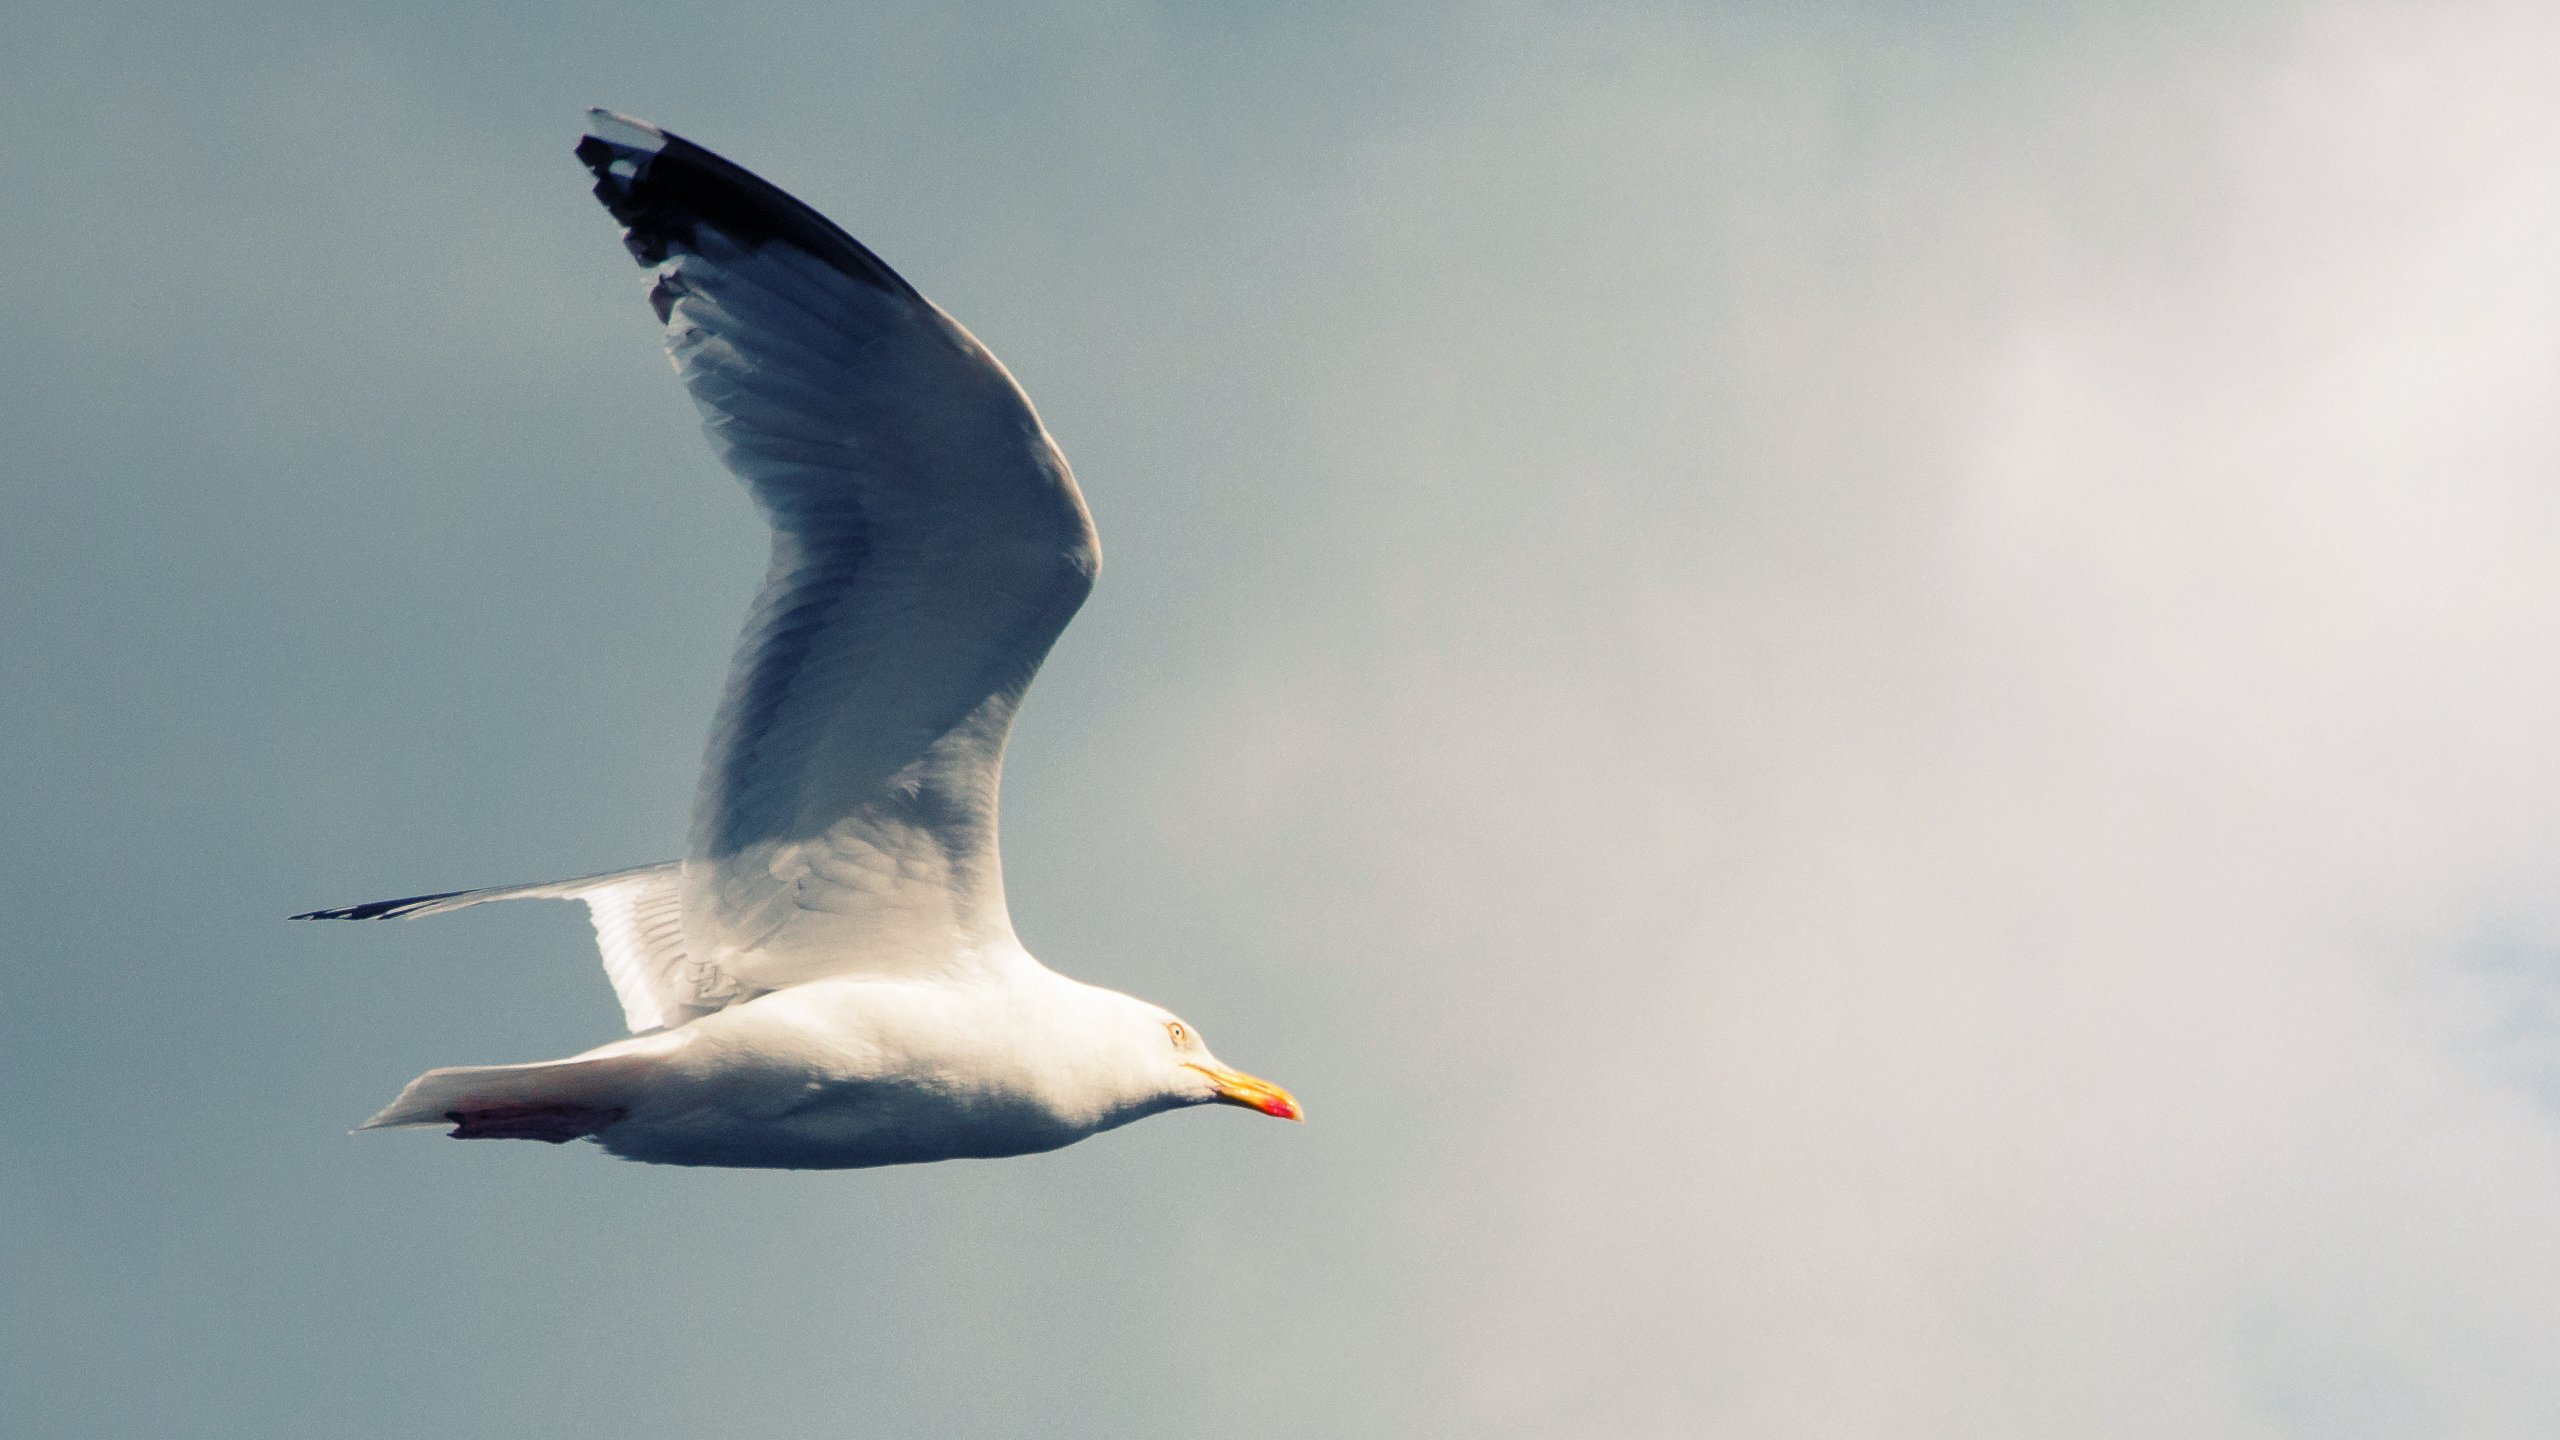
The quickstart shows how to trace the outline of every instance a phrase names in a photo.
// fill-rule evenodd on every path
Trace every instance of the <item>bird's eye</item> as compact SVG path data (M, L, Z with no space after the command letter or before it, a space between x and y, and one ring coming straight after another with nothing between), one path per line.
M1173 1044L1178 1047L1184 1045L1188 1038L1188 1033L1185 1027L1178 1021L1167 1021L1166 1026L1167 1032Z

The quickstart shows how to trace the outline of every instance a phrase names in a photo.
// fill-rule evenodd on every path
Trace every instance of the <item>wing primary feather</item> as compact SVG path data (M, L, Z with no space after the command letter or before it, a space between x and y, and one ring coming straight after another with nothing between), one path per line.
M697 250L696 228L706 225L752 250L778 238L822 260L838 272L903 298L920 299L911 285L852 236L804 202L732 162L677 135L596 110L593 130L579 141L574 152L596 178L595 195L626 228L626 244L640 264L655 266L676 252Z
M317 910L290 916L296 920L367 920L385 918L400 918L430 907L436 902L471 893L466 891L454 891L375 901L351 906Z

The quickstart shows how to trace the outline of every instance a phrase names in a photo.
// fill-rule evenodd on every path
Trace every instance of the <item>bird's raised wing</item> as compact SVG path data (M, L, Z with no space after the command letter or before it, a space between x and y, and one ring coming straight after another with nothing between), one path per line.
M599 111L578 150L634 256L657 273L650 297L715 450L758 501L773 528L772 563L745 627L709 745L683 883L684 938L693 957L766 990L849 970L913 971L1016 962L996 843L1001 752L1020 696L1099 571L1098 541L1070 471L1018 386L984 347L855 240L794 197L703 148L644 123Z

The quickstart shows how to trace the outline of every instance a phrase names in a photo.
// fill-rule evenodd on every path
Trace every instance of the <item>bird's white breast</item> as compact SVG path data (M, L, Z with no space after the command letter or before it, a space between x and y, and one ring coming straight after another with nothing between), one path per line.
M964 982L860 976L834 977L767 995L649 1040L668 1045L637 1092L629 1116L596 1138L617 1155L663 1163L833 1168L1023 1154L1056 1148L1160 1107L1130 1106L1110 1064L1113 1047L1095 1044L1094 1009L1075 992L1101 993L1033 966L1001 981L975 976Z

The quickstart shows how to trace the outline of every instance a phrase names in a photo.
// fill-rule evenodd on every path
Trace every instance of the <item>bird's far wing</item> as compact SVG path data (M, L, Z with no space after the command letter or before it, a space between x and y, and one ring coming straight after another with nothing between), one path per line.
M291 917L302 920L363 920L416 918L512 899L575 899L587 904L605 969L633 1033L674 1027L759 993L709 964L694 960L686 951L681 908L682 863L668 862L563 881L418 895L308 912Z
M1099 546L1073 477L1023 394L992 355L864 247L806 205L728 161L656 127L599 111L578 151L638 261L657 272L650 297L715 450L758 501L774 530L771 564L742 636L708 749L684 879L682 920L692 957L761 990L850 970L923 971L1018 955L1004 900L997 846L997 789L1003 746L1019 698L1098 573Z

